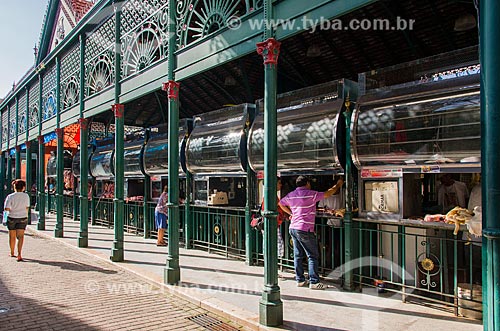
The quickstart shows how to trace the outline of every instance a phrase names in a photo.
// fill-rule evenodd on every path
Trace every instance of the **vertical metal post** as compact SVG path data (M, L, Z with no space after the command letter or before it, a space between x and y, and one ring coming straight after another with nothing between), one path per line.
M265 27L264 34L264 42L257 43L257 53L263 56L265 80L264 91L264 209L263 213L264 219L264 287L259 306L259 323L268 326L278 326L283 324L283 306L280 296L280 288L278 284L277 220L277 123L276 99L277 91L277 64L281 43L273 38L274 32L271 27ZM264 20L273 19L273 5L271 0L264 0Z
M5 200L5 191L4 187L6 183L5 184L6 174L6 167L5 152L1 151L0 154L0 198L2 202Z
M253 179L254 173L251 169L247 163L246 191L245 221L245 263L248 265L254 265L253 254L255 250L255 232L252 228L250 224L251 220L251 209L255 202L253 198L253 186L255 182Z
M8 195L11 191L12 193L12 184L11 184L13 179L12 176L12 164L13 162L12 157L10 154L10 150L8 150L7 155L7 193Z
M16 150L15 157L15 179L20 179L21 177L21 161L20 148L18 139L19 133L19 101L17 97L16 98L16 122L15 143L15 152Z
M61 66L59 58L56 58L56 127L55 131L57 138L56 167L56 195L55 199L56 209L56 223L54 232L54 236L61 238L64 236L63 199L64 177L63 175L64 161L64 129L60 127L61 118L60 111L61 113L60 102L60 78Z
M480 51L481 73L481 127L482 137L481 142L482 168L483 226L483 257L482 261L483 283L483 324L484 330L492 331L500 329L500 262L500 218L496 207L500 204L500 175L497 171L500 167L500 157L498 153L500 146L500 83L497 78L500 67L498 56L500 52L500 32L498 28L498 12L500 12L500 3L495 0L481 0L480 5Z
M179 180L178 176L179 168L179 145L178 141L179 131L179 104L178 100L180 84L175 81L174 70L176 65L175 61L176 29L176 18L174 10L169 10L169 14L168 31L169 35L168 44L168 70L167 74L169 81L163 84L163 89L167 91L169 103L168 104L168 121L169 125L168 142L168 210L169 216L168 239L168 253L166 261L166 266L164 270L164 282L168 284L177 284L180 280L179 253L179 225L180 221L178 199L179 201ZM176 8L176 0L169 0L169 8Z
M89 171L88 166L88 161L89 157L88 152L88 129L89 123L88 119L84 118L84 113L85 107L84 103L85 95L85 68L84 64L85 44L86 46L84 34L80 34L80 74L79 81L80 79L79 94L79 108L80 116L79 120L80 130L80 166L79 201L80 229L78 239L78 247L88 247L88 217L89 219L88 210L88 175Z
M115 3L115 59L114 63L115 81L115 103L112 107L115 117L115 166L114 205L114 241L110 259L115 262L119 262L124 260L124 247L123 243L124 239L124 105L119 103L121 88L120 82L121 78L121 31L120 27L121 17L121 3Z
M143 209L144 231L144 238L150 238L150 226L151 222L148 205L148 202L151 201L151 177L149 176L145 176L144 179L144 192Z
M186 194L184 208L185 206L185 227L184 231L185 235L185 249L192 249L193 231L193 220L191 214L191 210L192 188L191 190L192 184L192 176L189 170L186 174L186 185L185 190Z
M351 103L348 95L345 102L345 111L344 113L346 125L346 158L345 179L346 201L346 211L344 217L344 239L345 243L344 250L344 279L343 286L344 290L351 291L354 289L353 271L352 261L353 245L352 239L353 235L352 228L352 191L353 185L351 157L350 131L352 114Z
M37 187L38 199L37 203L39 212L39 217L37 225L37 230L45 230L45 179L44 175L45 167L45 160L44 156L45 152L44 139L42 133L42 121L43 105L42 100L43 80L40 74L39 79L39 95L38 128L38 156Z
M31 141L29 141L29 131L30 113L29 109L30 99L29 89L26 87L26 127L25 134L26 140L25 138L26 154L26 175L25 173L26 180L26 191L30 197L30 207L31 205L31 201L32 197L31 192L32 180L31 176L32 170L31 145ZM28 212L28 224L31 224L31 206Z

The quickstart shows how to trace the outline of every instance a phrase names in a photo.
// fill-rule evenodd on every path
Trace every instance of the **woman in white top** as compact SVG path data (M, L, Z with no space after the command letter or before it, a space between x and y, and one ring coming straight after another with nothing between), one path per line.
M9 233L10 256L15 257L14 251L16 239L19 241L17 246L18 250L17 261L22 261L22 257L21 253L24 240L24 233L27 225L28 217L28 212L30 205L30 199L28 194L24 192L26 184L23 180L17 179L12 184L15 192L8 195L5 200L4 207L4 211L8 211L8 216L7 225Z

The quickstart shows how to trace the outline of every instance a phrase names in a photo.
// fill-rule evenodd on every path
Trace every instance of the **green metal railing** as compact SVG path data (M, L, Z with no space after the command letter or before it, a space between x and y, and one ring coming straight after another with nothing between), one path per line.
M337 279L341 277L341 273L339 268L343 263L343 231L342 224L340 219L331 219L319 217L316 220L316 232L318 240L319 250L319 271L323 277L331 279ZM284 245L284 254L282 258L279 258L278 264L283 269L294 269L293 241L289 233L290 222L286 221L280 225L280 233L283 239ZM259 232L255 239L255 251L253 255L256 260L259 264L263 264L263 234Z
M47 193L49 194L46 194L47 203L46 201L47 211L50 212L56 212L56 197L54 193Z
M73 217L73 196L65 195L63 197L63 215L67 217Z
M124 223L124 231L129 233L140 234L144 234L144 212L143 201L139 202L126 202L124 205L124 214L125 218Z
M416 298L452 307L456 315L462 307L477 312L481 310L481 275L481 246L477 243L462 239L462 231L457 236L453 236L453 226L444 225L440 228L425 228L408 225L397 225L363 222L357 221L353 230L357 254L359 258L355 260L353 268L356 283L371 286L383 283L386 290L401 293L403 302L410 298Z
M156 202L147 202L147 208L149 216L149 237L157 239L157 230L155 224L155 208L157 204ZM179 237L180 243L185 243L184 227L185 209L185 205L180 205L179 208L180 219L179 230ZM164 239L168 242L168 232L166 231L164 235Z
M95 219L95 223L98 225L104 226L112 229L114 222L114 209L113 200L109 199L97 199L96 206L95 215L96 215Z
M240 259L245 259L245 210L242 208L236 208L232 209L227 207L222 208L218 207L193 206L191 212L193 219L193 246L199 248L206 249L210 252L222 253L227 257L231 256Z

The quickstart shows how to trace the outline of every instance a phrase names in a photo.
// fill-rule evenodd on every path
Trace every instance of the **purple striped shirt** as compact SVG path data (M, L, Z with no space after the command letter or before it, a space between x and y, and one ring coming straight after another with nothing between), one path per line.
M324 198L324 192L321 192L310 190L303 186L304 187L299 187L282 198L280 202L291 209L292 215L290 229L294 229L312 232L314 231L316 212L316 203Z

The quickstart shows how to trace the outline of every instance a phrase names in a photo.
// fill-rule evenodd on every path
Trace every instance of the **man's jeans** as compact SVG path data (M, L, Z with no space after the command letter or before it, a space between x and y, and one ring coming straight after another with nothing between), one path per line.
M318 273L319 258L318 243L315 233L293 229L289 229L289 232L293 239L294 251L294 264L297 282L301 282L305 281L303 264L302 264L304 257L308 258L309 279L310 283L314 284L320 281Z

